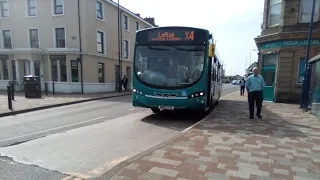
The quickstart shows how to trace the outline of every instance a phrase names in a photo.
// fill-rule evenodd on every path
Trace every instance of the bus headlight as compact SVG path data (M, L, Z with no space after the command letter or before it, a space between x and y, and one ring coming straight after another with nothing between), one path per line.
M199 91L201 92L197 92L190 94L188 98L191 99L189 98L194 98L201 97L205 95L204 91Z
M140 94L141 96L142 92L136 89L131 90L134 92L132 93Z

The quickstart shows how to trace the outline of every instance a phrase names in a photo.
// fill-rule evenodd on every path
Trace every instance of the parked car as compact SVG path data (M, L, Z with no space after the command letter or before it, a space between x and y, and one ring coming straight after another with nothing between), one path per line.
M240 84L240 80L233 80L232 83L234 85L239 85Z

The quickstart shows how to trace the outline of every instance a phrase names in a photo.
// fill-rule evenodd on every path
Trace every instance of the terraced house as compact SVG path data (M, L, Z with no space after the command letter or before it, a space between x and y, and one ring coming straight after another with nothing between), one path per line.
M118 65L118 4L110 0L0 0L0 85L0 89L5 89L9 81L14 80L20 85L19 89L23 90L23 76L28 75L35 75L41 77L42 90L44 87L44 83L48 81L49 89L52 89L52 82L55 82L55 92L72 93L78 93L82 91L86 93L114 91L118 82L115 78L119 76ZM127 75L130 80L131 75L135 34L137 30L153 27L155 26L153 18L141 18L139 14L135 14L125 8L120 6L121 31L120 32L122 75ZM83 78L83 86L81 86L81 78Z
M306 61L306 51L308 39L308 27L311 20L312 6L313 0L265 0L264 8L264 12L261 35L255 38L256 43L259 50L259 65L266 82L266 88L264 94L264 99L277 102L291 102L296 103L300 101L300 97L304 73L304 69ZM320 4L320 0L316 0L314 19L314 25L310 51L310 59L320 53L320 16L319 12Z

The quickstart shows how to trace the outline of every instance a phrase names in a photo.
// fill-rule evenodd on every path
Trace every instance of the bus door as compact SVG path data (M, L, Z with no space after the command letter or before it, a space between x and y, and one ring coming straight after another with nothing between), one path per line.
M212 89L211 90L212 82L212 58L209 58L208 62L208 66L207 81L207 104L206 102L207 106L210 106L211 95Z

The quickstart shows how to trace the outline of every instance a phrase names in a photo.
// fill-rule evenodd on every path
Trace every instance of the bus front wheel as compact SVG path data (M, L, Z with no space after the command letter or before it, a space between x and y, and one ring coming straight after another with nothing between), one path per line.
M156 113L160 112L160 109L156 108L152 108L150 109L154 112L152 113Z

